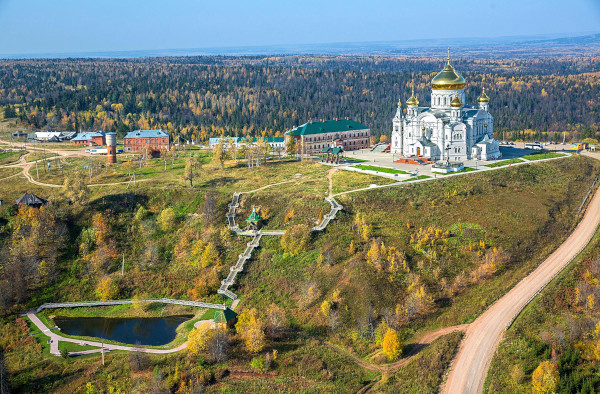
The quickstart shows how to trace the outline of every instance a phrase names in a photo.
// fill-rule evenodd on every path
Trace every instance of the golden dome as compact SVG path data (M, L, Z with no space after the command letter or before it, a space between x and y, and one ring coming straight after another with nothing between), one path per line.
M486 103L490 101L490 100L486 93L485 94L485 89L483 89L482 94L479 96L478 101L478 102L482 103Z
M462 107L463 103L462 102L458 96L458 95L450 102L451 107L456 108L458 108Z
M402 105L402 103L400 98L397 105L399 107L403 106Z
M466 83L464 78L459 74L455 70L450 63L450 55L448 49L448 55L447 64L445 68L435 76L432 80L432 88L438 90L448 90L463 89Z
M409 106L418 106L419 104L419 102L417 98L413 94L408 100L406 104Z
M409 106L418 106L419 102L414 93L414 85L412 88L412 94L410 98L408 99L406 104Z

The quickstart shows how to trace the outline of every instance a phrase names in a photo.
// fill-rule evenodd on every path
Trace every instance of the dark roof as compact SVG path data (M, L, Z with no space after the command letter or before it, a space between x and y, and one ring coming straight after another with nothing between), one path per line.
M29 193L25 193L24 195L19 198L16 202L17 205L25 204L28 205L42 205L46 204L47 200L41 198L33 194Z
M219 322L220 317L222 313L225 318L225 322L228 322L233 319L236 318L237 314L232 310L230 308L226 307L226 309L222 311L217 310L215 313L214 320L215 322Z
M367 130L369 128L363 124L349 119L343 119L341 120L330 120L322 122L309 122L290 130L285 133L287 135L305 135L326 133L339 132L354 130Z

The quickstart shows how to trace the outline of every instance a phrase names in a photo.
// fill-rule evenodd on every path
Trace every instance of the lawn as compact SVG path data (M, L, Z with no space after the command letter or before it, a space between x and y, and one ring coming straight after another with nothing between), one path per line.
M26 160L27 162L31 162L39 160L49 159L58 155L55 153L40 151L36 150L34 151L30 151L30 153L26 156Z
M490 164L485 165L485 167L494 168L508 165L520 163L525 162L519 158L512 158L514 159L510 159L497 162Z
M546 159L562 157L568 156L562 153L552 152L541 152L539 153L535 153L523 156L520 158L525 159L531 161Z
M333 193L335 194L351 190L368 187L372 184L381 185L395 183L395 180L374 175L356 172L354 171L347 171L343 170L341 171L336 171L333 175Z
M26 151L7 151L5 152L0 152L0 165L3 165L13 163L18 161L20 157L26 153Z
M388 168L369 165L358 165L353 167L356 168L363 170L388 173L393 174L409 174L409 173L405 171Z
M424 175L418 175L420 176L410 178L405 180L402 181L404 182L408 182L418 180L431 178L430 176Z

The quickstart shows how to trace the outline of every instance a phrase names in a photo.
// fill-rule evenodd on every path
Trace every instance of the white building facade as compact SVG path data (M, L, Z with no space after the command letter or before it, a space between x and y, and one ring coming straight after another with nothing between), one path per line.
M431 107L420 107L418 100L413 93L407 103L407 110L405 116L400 101L393 122L391 152L407 157L415 156L433 160L442 160L459 161L476 159L483 160L494 160L501 157L498 142L493 139L493 118L489 111L489 98L483 90L478 99L478 106L465 105L465 80L452 68L449 57L445 68L432 79Z

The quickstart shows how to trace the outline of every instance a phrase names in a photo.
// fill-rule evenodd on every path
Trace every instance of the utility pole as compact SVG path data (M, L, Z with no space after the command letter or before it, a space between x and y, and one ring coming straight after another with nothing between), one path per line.
M37 180L39 180L39 175L38 166L37 159L35 162L36 166L36 170Z

